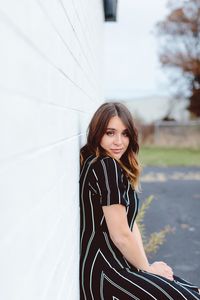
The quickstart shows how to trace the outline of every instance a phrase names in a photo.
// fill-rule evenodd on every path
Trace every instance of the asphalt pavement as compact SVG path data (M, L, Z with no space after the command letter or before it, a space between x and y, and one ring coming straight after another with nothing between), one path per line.
M200 167L144 167L142 174L142 179L141 183L142 187L142 191L139 195L141 205L143 201L148 195L153 195L154 199L145 215L144 222L148 236L152 232L158 231L168 224L174 229L173 233L169 233L164 244L160 246L160 247L156 254L152 254L150 258L150 262L161 260L169 264L173 269L175 274L199 286L200 288Z

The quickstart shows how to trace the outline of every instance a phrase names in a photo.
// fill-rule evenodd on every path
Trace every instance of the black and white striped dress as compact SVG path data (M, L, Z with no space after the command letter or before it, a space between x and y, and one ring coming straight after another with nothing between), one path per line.
M110 237L101 206L116 204L123 204L126 208L128 223L131 231L138 211L138 198L136 193L131 186L118 162L113 158L106 156L97 158L91 154L85 161L81 169L80 182L80 300L111 300L141 299L139 300L166 299L172 300L183 299L200 299L197 287L186 281L175 276L173 282L163 277L137 269L128 263L121 253L113 243Z

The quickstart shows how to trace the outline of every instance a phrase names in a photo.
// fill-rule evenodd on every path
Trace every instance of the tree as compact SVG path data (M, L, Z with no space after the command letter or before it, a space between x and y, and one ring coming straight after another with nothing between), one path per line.
M161 44L159 55L160 61L163 66L169 69L173 69L175 71L171 75L172 83L176 86L175 91L176 100L182 98L190 100L187 108L190 112L192 116L200 117L200 0L176 0L178 1L170 0L167 5L170 12L169 13L164 20L157 23L156 30L160 38Z

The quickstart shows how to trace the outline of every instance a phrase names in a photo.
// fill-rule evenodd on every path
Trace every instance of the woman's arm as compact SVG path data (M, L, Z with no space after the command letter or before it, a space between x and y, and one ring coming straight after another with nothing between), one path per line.
M171 268L167 264L163 262L155 262L149 266L149 264L144 248L141 235L138 227L136 223L134 224L132 233L128 225L127 219L126 210L124 206L120 204L115 204L108 206L102 206L105 218L110 236L113 242L127 260L127 261L138 269L146 271L163 276L173 281L173 272Z
M132 233L129 227L127 220L126 210L124 206L119 204L108 206L103 206L103 210L109 233L111 238L113 242L127 260L127 261L138 269L149 271L149 264L142 245L142 241L137 227L135 225Z
M135 241L136 244L138 244L138 249L139 247L140 251L142 254L146 259L148 261L144 248L142 239L141 234L140 232L137 224L135 220L134 225L132 231L133 237Z

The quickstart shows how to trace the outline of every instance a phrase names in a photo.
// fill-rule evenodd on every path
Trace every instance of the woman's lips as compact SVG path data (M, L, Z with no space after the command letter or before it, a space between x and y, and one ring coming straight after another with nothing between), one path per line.
M112 152L117 153L121 152L123 149L111 149Z

